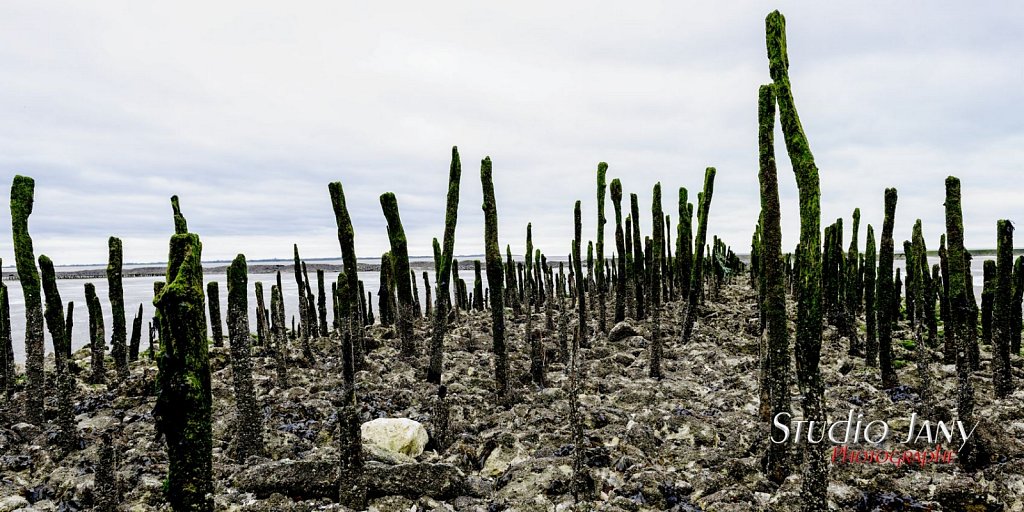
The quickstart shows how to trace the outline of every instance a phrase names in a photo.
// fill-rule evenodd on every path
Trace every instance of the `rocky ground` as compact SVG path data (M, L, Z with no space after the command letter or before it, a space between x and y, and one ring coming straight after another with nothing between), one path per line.
M376 326L368 332L374 339L367 367L357 374L363 421L384 417L413 419L424 424L431 438L416 458L367 446L368 470L377 487L371 494L370 509L385 511L432 510L796 510L801 477L793 475L779 487L762 478L760 464L770 426L758 418L758 349L754 293L743 283L725 286L718 298L709 297L690 345L678 343L678 305L665 307L664 380L648 379L648 323L618 325L614 336L594 335L591 348L582 350L583 372L580 400L587 441L584 458L594 486L587 504L575 505L569 490L573 448L568 423L567 378L557 356L557 331L544 331L544 309L534 317L549 350L548 387L539 390L529 382L523 318L515 319L508 328L515 399L511 407L498 406L491 392L490 313L464 314L447 339L446 374L453 441L441 452L434 439L436 386L425 383L426 354L413 360L400 359L392 329ZM234 408L228 349L211 348L213 373L215 502L217 510L345 510L331 499L337 488L333 462L337 457L335 401L341 372L336 339L315 341L316 364L304 364L296 345L287 387L276 387L273 359L257 346L254 377L265 420L266 456L237 464L232 455ZM64 456L46 447L57 431L51 422L45 430L19 422L21 392L0 410L0 510L86 510L92 507L94 478L102 431L114 432L122 510L168 510L161 495L167 462L163 444L155 438L152 417L155 365L145 357L133 366L130 380L114 390L79 382L75 404L82 449ZM1000 401L993 401L987 347L983 347L983 366L974 376L981 435L989 462L977 473L963 473L957 465L833 464L829 501L838 510L1024 510L1024 390ZM828 327L821 357L828 407L833 418L844 419L851 407L866 418L889 420L895 432L905 431L911 411L948 421L954 406L955 371L933 350L932 384L937 403L928 408L919 398L909 330L896 331L894 344L902 387L889 391L878 389L879 372L846 355L847 343ZM88 348L75 353L81 377L88 375ZM420 320L415 335L425 347L429 324ZM55 417L55 397L48 397L48 417ZM1021 383L1020 359L1015 360L1014 374ZM798 390L794 387L794 411L799 411Z

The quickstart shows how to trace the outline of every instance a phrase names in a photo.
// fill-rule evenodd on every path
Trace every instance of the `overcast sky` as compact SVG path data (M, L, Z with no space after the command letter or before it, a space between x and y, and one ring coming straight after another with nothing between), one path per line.
M934 249L943 230L943 178L951 173L962 178L967 246L994 247L995 220L1024 218L1024 40L1022 3L855 2L839 6L832 2L716 2L699 7L673 2L464 2L292 2L157 4L146 2L4 2L0 7L0 250L5 266L13 263L7 191L13 174L36 178L36 204L30 223L37 254L49 254L57 264L104 262L108 235L123 238L126 261L164 261L173 227L168 197L178 193L191 231L201 234L205 259L290 257L293 242L306 258L339 256L327 184L339 179L346 189L360 257L378 257L388 244L378 197L387 190L397 195L412 254L430 254L430 238L442 235L450 147L457 144L464 160L456 254L483 253L479 161L488 154L493 160L502 245L523 253L526 223L533 221L535 244L549 255L565 255L571 246L573 201L583 199L585 237L595 237L595 166L607 160L610 176L640 196L644 232L649 235L651 187L662 182L666 210L676 222L676 189L685 185L695 197L707 165L719 169L708 229L746 253L758 213L756 97L758 85L769 81L763 21L771 6L786 14L795 98L821 173L823 224L861 207L864 221L880 229L884 187L899 189L895 244L909 237L914 218L922 218L929 248ZM786 251L799 239L796 187L780 134L777 138Z

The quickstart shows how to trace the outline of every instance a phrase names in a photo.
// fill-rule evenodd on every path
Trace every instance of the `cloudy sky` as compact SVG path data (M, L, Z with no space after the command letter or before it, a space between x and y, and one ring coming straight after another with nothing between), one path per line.
M377 257L388 245L378 197L384 191L396 192L413 254L430 254L430 239L443 233L444 198L451 146L458 145L464 161L457 254L482 253L482 223L479 160L488 154L493 160L502 241L523 252L526 222L533 222L536 245L549 254L568 253L574 199L584 200L584 233L595 233L595 168L603 160L649 213L651 186L660 180L675 221L674 190L686 185L694 196L707 165L719 169L709 228L745 253L758 212L756 99L758 85L769 80L764 42L765 2L717 2L695 7L673 2L522 2L500 7L491 2L323 3L217 2L154 5L147 2L4 2L0 8L0 172L5 189L15 173L36 178L36 206L30 223L36 249L62 264L104 262L108 235L122 237L127 261L163 261L172 226L168 196L178 194L191 229L203 238L205 259L290 257L293 241L307 258L339 255L327 183L342 180L355 223L358 254ZM775 2L787 17L792 79L802 120L821 171L823 218L828 221L861 207L865 222L880 227L883 188L898 188L897 247L919 216L932 249L942 230L943 177L953 173L963 180L967 246L993 247L996 218L1024 218L1021 196L1024 165L1024 10L1019 3L915 2ZM780 135L778 145L786 248L799 238L795 185ZM13 262L7 192L0 194L0 254L6 266Z

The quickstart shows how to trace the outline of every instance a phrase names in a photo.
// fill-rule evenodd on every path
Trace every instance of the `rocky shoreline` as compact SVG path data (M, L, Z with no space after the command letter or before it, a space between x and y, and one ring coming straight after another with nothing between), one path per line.
M591 487L586 506L594 510L795 510L801 481L797 472L778 487L762 477L761 461L770 427L758 418L758 349L755 293L743 283L724 286L719 297L707 299L691 344L679 345L678 303L665 305L663 380L647 377L649 331L647 322L618 323L608 335L593 335L591 348L582 349L580 404L586 437L585 462ZM447 338L446 373L451 442L440 450L435 438L437 386L424 381L428 355L402 359L393 328L376 325L368 330L368 365L356 375L363 422L378 418L406 418L422 423L430 436L423 452L414 457L365 445L371 488L369 510L576 510L569 488L573 451L564 368L558 360L557 330L545 331L543 311L533 321L548 353L548 388L538 389L530 383L529 347L523 344L525 315L509 319L508 339L514 401L510 407L498 406L492 394L489 312L463 312ZM266 458L254 457L239 465L232 457L234 408L229 351L211 347L216 510L346 510L333 501L337 490L337 400L341 380L339 340L329 337L314 341L315 361L304 362L298 341L291 344L287 387L276 386L274 359L265 347L254 347L253 376L265 427ZM45 430L20 422L22 389L0 408L0 510L89 510L93 501L102 434L112 434L121 510L168 510L162 491L167 467L165 448L152 427L156 365L145 356L132 365L130 378L116 387L85 384L90 365L88 348L74 353L79 376L74 406L81 448L66 455L46 447L58 431L52 423ZM838 510L928 509L933 510L1017 510L1024 506L1024 390L993 402L987 347L983 347L982 369L975 375L979 437L987 441L989 462L978 473L963 473L957 465L832 464L829 501ZM843 419L851 407L873 418L892 418L893 426L923 408L915 389L914 352L906 341L895 348L903 386L888 392L879 388L877 371L846 355L847 342L828 328L821 357L830 416ZM935 419L948 419L954 409L955 372L952 365L935 365L932 375ZM414 332L421 348L429 335L429 324L420 318ZM56 398L47 400L47 419L56 417ZM1015 359L1014 373L1021 379L1020 359ZM798 412L798 396L793 388L794 412Z

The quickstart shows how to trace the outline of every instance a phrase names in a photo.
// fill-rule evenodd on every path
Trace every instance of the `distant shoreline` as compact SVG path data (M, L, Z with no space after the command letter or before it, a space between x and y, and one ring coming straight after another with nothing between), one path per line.
M286 273L294 271L293 260L277 259L257 260L248 265L248 272L254 274L268 274L280 271ZM98 268L67 271L60 271L61 266L56 266L56 279L95 279L106 278L106 273L102 263L94 265L67 265L63 267L94 266ZM166 263L142 263L146 266L123 269L122 276L126 278L141 277L158 277L166 275ZM304 260L309 271L323 270L334 273L341 272L344 267L340 264L316 262L328 260L326 257L314 260ZM483 265L484 255L466 255L456 257L460 270L472 270L474 266L473 261L479 259ZM433 260L424 261L427 256L412 256L410 260L410 268L418 270L433 270ZM224 263L224 265L204 266L204 274L225 274L229 261L216 260L203 263L208 264ZM359 272L380 272L380 264L360 262L356 265ZM977 257L995 256L997 249L968 249L972 256ZM3 281L18 280L17 272L13 270L3 272ZM1024 255L1024 248L1014 248L1013 255ZM742 261L749 261L749 254L736 254ZM930 257L938 257L938 250L934 250L927 253ZM895 259L904 259L904 253L894 253ZM564 261L556 258L548 261ZM522 257L514 256L517 262Z
M248 274L268 274L280 271L286 274L294 273L294 265L292 261L286 260L273 260L281 263L256 263L248 265ZM55 271L56 279L106 279L106 268L95 268L69 271ZM161 277L166 275L166 266L154 265L134 268L127 268L122 271L122 277L126 278L145 277ZM313 272L320 270L333 273L341 272L343 268L342 264L324 263L316 263L304 259L308 271ZM410 261L410 268L417 270L434 270L433 261ZM358 262L357 269L361 272L380 272L380 264ZM205 274L225 274L228 264L215 266L207 266L202 269ZM475 268L472 260L464 260L458 260L460 270ZM3 281L18 280L17 271L3 272Z

